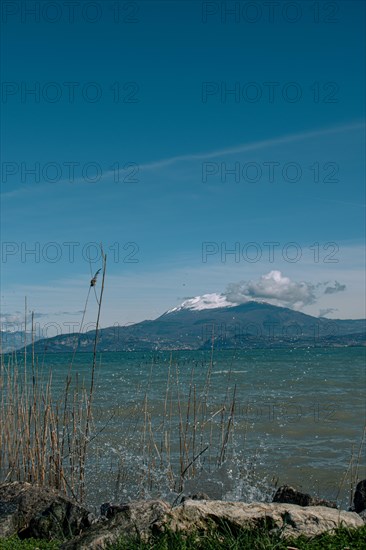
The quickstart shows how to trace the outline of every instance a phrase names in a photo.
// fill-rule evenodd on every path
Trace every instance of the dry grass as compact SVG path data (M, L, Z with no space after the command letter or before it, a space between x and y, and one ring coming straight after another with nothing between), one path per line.
M7 481L19 480L50 486L70 494L76 498L80 499L80 474L83 461L83 446L85 434L87 396L84 388L75 388L72 400L68 403L66 399L54 399L52 392L52 371L46 377L41 373L38 365L32 363L32 371L28 374L24 364L17 365L17 355L8 356L7 364L2 356L0 370L0 387L1 391L0 412L0 472L2 480ZM70 393L70 382L66 381L65 396Z
M140 407L136 404L135 410L129 413L128 423L132 429L126 429L122 447L133 446L134 455L142 459L130 476L140 476L136 483L139 488L139 496L158 494L164 485L163 492L167 490L177 493L184 492L184 480L196 478L202 471L204 467L212 471L221 466L228 456L230 450L234 431L234 420L236 387L230 388L230 372L228 379L228 385L224 401L219 404L211 396L211 375L213 367L213 348L211 358L206 368L204 385L198 385L195 380L195 371L192 367L189 384L182 384L178 365L174 363L172 354L167 370L165 390L163 388L161 406L150 404L149 398L152 369ZM121 457L116 477L126 479L123 457ZM202 381L202 372L198 378Z
M80 502L85 501L87 480L86 475L86 466L89 444L97 436L91 430L93 423L92 405L95 388L96 348L95 342L89 389L79 382L78 377L72 378L71 365L66 377L63 394L56 398L53 392L52 371L46 374L34 353L20 357L16 353L1 356L0 373L0 481L25 481L53 487L68 494ZM206 369L206 379L203 387L197 387L193 368L188 389L183 392L178 366L174 364L172 356L168 367L162 413L157 414L150 406L148 395L152 378L152 370L141 407L137 404L124 424L126 447L130 442L135 456L141 458L140 465L131 475L137 475L142 497L149 491L158 490L159 471L165 473L165 480L172 491L179 493L184 490L184 481L200 473L202 458L211 467L219 466L225 461L234 427L235 387L231 395L228 385L225 401L214 411L210 398L210 384L213 365L213 348L211 358ZM114 493L117 499L120 486L131 476L123 457L119 457L118 467L116 472ZM180 449L177 454L176 440ZM178 410L178 426L176 421Z
M98 303L98 314L95 335L90 387L80 386L78 378L72 379L72 360L65 381L63 396L56 398L52 393L52 371L45 375L34 354L34 324L32 315L31 369L28 364L29 352L25 335L24 357L18 365L18 354L1 355L0 372L0 481L25 481L55 488L81 502L85 499L85 471L91 427L93 421L92 408L98 334L106 267L106 257L103 253L103 278ZM27 306L25 302L25 328L27 325ZM89 289L84 315L90 293Z

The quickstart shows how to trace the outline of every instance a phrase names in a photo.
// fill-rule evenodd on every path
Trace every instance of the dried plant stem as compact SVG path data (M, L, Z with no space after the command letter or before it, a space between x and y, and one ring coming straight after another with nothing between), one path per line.
M87 399L87 404L85 428L83 436L83 441L80 472L80 496L82 502L85 496L85 469L87 446L89 438L90 426L92 418L92 403L94 391L95 377L97 353L97 348L99 332L99 328L101 309L103 297L106 271L106 256L101 247L101 251L103 260L103 270L101 288L99 300L97 300L98 304L98 309L95 333L93 349L93 357L89 393Z

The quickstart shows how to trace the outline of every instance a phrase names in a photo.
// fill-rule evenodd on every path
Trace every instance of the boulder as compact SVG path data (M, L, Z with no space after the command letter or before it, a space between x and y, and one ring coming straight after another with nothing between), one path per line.
M292 487L287 485L282 485L284 486L279 487L275 494L273 498L273 502L293 504L296 504L300 506L323 506L333 508L337 508L336 503L327 500L314 497L309 494L301 492Z
M14 482L0 485L0 537L8 537L16 534L22 539L31 537L49 540L53 538L64 540L63 550L101 550L116 542L121 536L128 537L137 536L143 540L148 540L155 535L161 534L169 530L185 533L197 531L208 532L215 530L220 532L225 524L234 533L244 529L266 528L273 532L280 532L283 537L296 537L301 535L312 537L325 532L331 532L338 527L356 528L364 525L365 510L359 513L342 511L328 507L310 504L312 497L299 492L303 507L297 504L280 502L266 503L250 503L206 500L204 494L193 495L174 508L162 500L139 501L118 505L107 503L102 506L103 515L98 521L84 508L57 491L27 483ZM280 493L276 498L290 497L295 490L290 487ZM358 484L357 488L362 494L363 485Z
M366 479L361 481L357 484L355 491L353 503L355 512L359 513L366 509Z
M213 530L222 530L224 523L234 533L244 529L250 529L264 527L274 532L280 531L284 537L296 537L303 535L310 537L326 532L330 532L341 526L352 528L363 526L363 521L356 513L337 510L321 506L303 507L292 504L270 503L251 503L187 499L183 503L172 509L164 501L131 502L107 521L100 522L89 529L88 532L62 546L62 550L102 550L107 548L109 544L115 543L121 536L138 536L144 540L168 530L185 533L197 531L204 532L209 532Z
M280 530L285 537L296 537L302 535L309 537L333 530L342 525L349 528L355 528L363 525L363 521L357 514L321 506L303 507L292 504L270 503L254 503L248 504L240 502L210 501L198 501L188 500L171 512L170 528L176 531L190 531L194 529L202 530L219 529L223 523L227 524L234 533L240 529L265 527L271 530Z
M24 482L13 482L0 485L0 537L8 537L16 534L22 539L31 537L49 539L55 538L62 539L79 534L85 529L89 527L93 521L92 515L85 509L72 501L58 491Z
M83 535L65 543L62 547L63 550L98 550L107 548L110 544L115 543L122 536L130 537L139 536L142 540L147 540L153 535L161 531L161 526L165 524L169 515L170 508L168 504L160 500L152 500L150 501L136 501L120 507L120 511L116 505L108 521L101 521L94 525Z

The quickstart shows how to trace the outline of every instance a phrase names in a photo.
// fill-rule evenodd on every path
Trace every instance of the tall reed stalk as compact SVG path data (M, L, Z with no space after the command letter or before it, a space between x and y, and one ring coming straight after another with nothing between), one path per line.
M106 257L102 249L103 269L102 285L98 301L98 310L92 360L90 385L88 391L80 384L77 374L72 385L71 368L67 376L63 395L55 397L53 390L52 370L46 375L39 368L35 352L34 313L31 314L32 329L30 351L27 345L27 299L25 299L24 326L24 345L23 364L18 364L18 353L1 355L0 368L0 481L25 481L53 487L62 491L81 503L85 497L85 472L89 442L91 438L92 414L92 407L95 388L95 379L100 318L106 271ZM28 370L28 357L29 351L31 356L31 370Z
M235 386L232 393L228 391L224 402L218 407L211 394L210 383L213 366L213 351L212 349L205 374L203 387L199 387L195 379L195 368L191 369L190 378L187 385L182 384L178 365L174 363L172 353L168 364L165 392L160 410L156 411L149 405L148 394L149 384L144 394L141 412L141 422L136 422L136 426L140 424L140 441L135 437L135 454L142 457L144 466L138 483L143 492L143 487L152 488L155 482L155 489L157 493L161 482L177 493L183 492L186 479L193 479L202 472L204 466L219 467L225 462L233 431L236 394ZM126 444L134 443L126 440ZM202 374L198 376L202 381Z

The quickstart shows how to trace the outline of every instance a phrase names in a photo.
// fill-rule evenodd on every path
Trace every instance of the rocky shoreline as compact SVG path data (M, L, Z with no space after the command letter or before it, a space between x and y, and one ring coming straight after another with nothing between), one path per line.
M271 503L259 502L255 503L231 502L211 500L204 493L188 496L183 496L178 504L173 507L161 500L136 501L118 505L106 503L101 506L101 514L97 517L84 508L55 490L22 482L3 483L0 487L0 539L17 535L21 539L34 538L48 540L56 539L63 541L62 550L102 550L122 537L139 536L143 541L170 530L183 533L188 533L196 531L209 532L220 529L223 524L227 525L235 532L241 529L267 528L269 531L280 532L283 537L295 538L301 535L311 537L333 531L339 527L355 528L362 527L366 522L366 479L358 483L354 496L354 505L350 511L338 510L335 503L300 492L289 486L283 486L278 489Z

